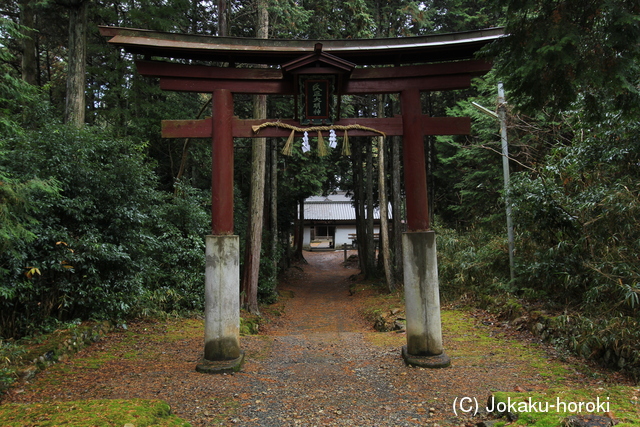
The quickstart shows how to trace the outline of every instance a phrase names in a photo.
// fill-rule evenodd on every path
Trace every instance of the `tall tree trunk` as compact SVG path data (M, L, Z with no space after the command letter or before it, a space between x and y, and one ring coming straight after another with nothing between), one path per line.
M67 80L66 95L65 122L80 127L84 124L85 120L86 53L87 49L87 18L88 0L79 0L77 1L69 2L69 46Z
M228 6L228 0L218 0L218 36L228 36L228 30L229 22L228 15L229 17Z
M304 203L304 198L300 198L298 202L299 208L299 215L296 227L294 233L294 241L295 247L294 260L300 261L305 260L302 253L303 249L304 237L304 220L305 222L304 213L305 206Z
M368 254L368 242L366 228L365 197L365 189L363 165L362 144L361 145L362 137L354 138L352 161L354 178L354 206L356 217L356 236L358 255L359 267L366 278L371 274L367 260Z
M278 258L277 254L278 250L278 238L279 234L278 225L278 212L277 208L278 204L278 150L277 139L272 139L270 166L271 171L270 176L270 210L269 208L270 215L269 219L270 223L271 238L270 247L270 252L274 270L274 274L277 274L278 268Z
M373 144L371 140L367 138L366 151L366 225L367 253L366 257L368 276L370 277L375 275L376 267L376 248L374 228L374 196L373 192L374 186Z
M22 79L27 83L33 85L37 84L36 50L36 43L34 27L35 17L35 13L32 0L20 0L21 25L23 26L22 53L22 59L21 63L22 73Z
M179 169L174 181L175 182L181 181L187 167L188 157L191 139L186 137L183 146L181 160ZM199 119L202 115L209 107L212 101L212 98L209 98L201 108L195 119Z
M394 136L392 139L392 198L393 220L393 257L394 275L397 282L402 283L403 279L403 273L402 234L403 230L402 225L402 214L404 211L402 204L401 189L402 176L401 155L401 142L400 137Z
M247 239L243 277L241 287L244 308L254 314L259 314L258 297L258 284L260 265L260 256L262 244L262 237L264 214L265 171L266 157L266 138L252 138L252 171L249 228ZM265 0L259 0L258 5L258 12L257 33L259 38L267 38L268 30L268 15ZM254 119L266 119L267 102L266 95L254 95Z
M393 278L391 267L388 222L388 205L386 189L386 175L385 154L386 148L384 136L378 136L378 186L380 209L380 256L382 257L384 274L387 286L391 293L395 290L395 282ZM383 117L382 104L381 102L378 109L379 117Z
M53 71L52 73L53 63L50 53L49 54L49 49L45 49L45 56L47 75L47 81L52 81ZM54 102L54 94L53 87L54 86L50 85L49 86L48 92L49 102L53 104Z
M434 173L437 159L435 143L435 136L428 136L426 141L427 147L427 154L426 152L427 160L427 179L428 187L427 185L428 197L428 216L430 223L430 228L433 222L434 214L435 190L435 186L433 185L434 179Z
M435 186L432 185L434 168L436 159L434 142L436 138L433 136L428 136L425 143L426 145L426 164L427 186L428 217L429 221L429 226L431 226L434 216ZM428 92L427 101L427 113L429 116L433 116L432 92Z

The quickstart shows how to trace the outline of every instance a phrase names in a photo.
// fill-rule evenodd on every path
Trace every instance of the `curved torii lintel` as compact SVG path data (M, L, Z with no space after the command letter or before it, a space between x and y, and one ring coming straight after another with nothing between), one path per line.
M317 43L322 43L322 51L359 65L395 65L429 63L471 59L480 48L504 36L504 30L500 27L471 31L407 37L364 39L320 40L288 39L264 39L168 33L148 30L99 26L101 36L110 37L109 43L122 48L131 53L152 57L191 59L200 61L275 65L281 65L313 52Z

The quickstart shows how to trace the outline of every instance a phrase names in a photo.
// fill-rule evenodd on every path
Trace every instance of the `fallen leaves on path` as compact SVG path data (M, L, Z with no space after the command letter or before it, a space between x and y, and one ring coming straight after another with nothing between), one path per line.
M471 418L469 413L454 413L453 401L467 396L484 402L492 391L534 390L547 388L550 382L555 385L583 383L586 377L576 369L550 359L544 351L516 341L491 337L494 328L460 311L443 312L444 348L452 359L452 367L438 370L417 369L405 366L399 352L406 337L396 332L376 333L361 315L365 294L349 294L350 277L358 271L341 266L343 252L321 252L305 254L308 263L295 268L280 288L294 297L284 301L284 313L266 325L258 336L242 337L241 344L246 353L246 362L241 372L227 375L207 375L194 372L203 350L202 320L188 319L133 323L127 331L119 330L71 359L50 368L29 382L18 385L6 397L10 402L38 402L92 399L157 399L167 402L175 414L197 426L226 425L251 426L458 426L474 425L481 418Z

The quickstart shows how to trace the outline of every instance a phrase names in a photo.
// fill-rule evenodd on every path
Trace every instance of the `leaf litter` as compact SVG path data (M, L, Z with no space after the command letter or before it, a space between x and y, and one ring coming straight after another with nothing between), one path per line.
M29 381L19 383L8 392L3 403L51 403L103 399L144 399L167 402L173 414L195 426L233 425L244 426L470 426L495 417L482 411L486 399L494 392L538 392L553 388L602 390L624 380L614 374L598 373L578 360L564 360L529 334L510 330L492 319L486 312L454 309L443 310L444 349L452 360L452 367L433 370L409 367L404 364L400 350L406 339L404 333L375 331L363 314L373 295L373 291L353 292L356 271L351 264L342 264L343 254L339 252L305 252L306 263L289 270L281 282L279 290L286 297L272 310L264 309L267 320L261 326L260 335L241 337L241 345L246 354L246 362L240 372L226 375L197 374L195 367L203 352L203 323L201 319L177 319L135 322L126 330L118 330L64 362L56 364ZM481 402L479 413L455 411L454 403L465 397Z

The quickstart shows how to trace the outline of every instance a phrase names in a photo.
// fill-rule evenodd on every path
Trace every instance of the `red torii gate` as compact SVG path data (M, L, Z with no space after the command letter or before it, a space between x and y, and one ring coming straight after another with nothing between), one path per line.
M162 135L167 138L212 137L212 236L221 237L207 242L207 302L205 326L205 358L197 368L204 372L217 372L239 368L242 358L235 329L237 304L234 300L238 283L234 266L237 262L237 245L223 237L233 235L233 137L288 137L290 130L269 126L256 134L252 127L272 120L242 120L233 116L233 94L262 94L297 95L297 75L304 73L338 76L337 95L401 93L401 115L390 118L338 119L332 123L336 127L354 125L373 128L386 134L403 136L403 159L408 233L403 237L407 326L407 346L402 350L407 363L432 367L448 366L449 361L442 348L435 237L429 228L424 142L425 135L462 135L470 133L470 118L432 117L422 114L420 92L469 88L473 76L484 74L492 68L490 62L471 58L482 47L503 35L501 28L461 33L391 39L349 40L268 40L161 33L151 31L108 27L100 27L101 34L110 37L109 43L144 56L227 62L229 67L194 65L145 60L135 62L140 75L159 77L161 90L212 93L212 117L204 120L162 121ZM280 68L235 68L238 63L276 65ZM370 131L351 129L350 136L373 135ZM355 68L359 65L394 65L374 68ZM297 120L281 120L285 124L296 125Z

